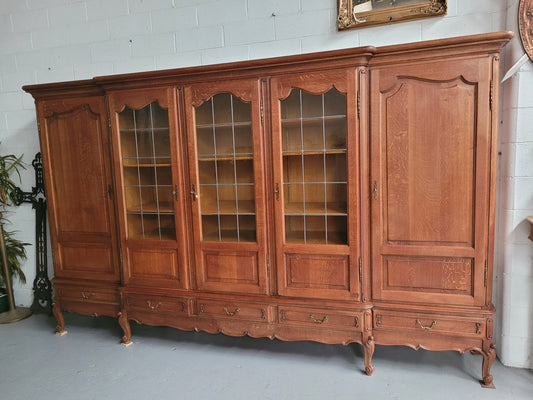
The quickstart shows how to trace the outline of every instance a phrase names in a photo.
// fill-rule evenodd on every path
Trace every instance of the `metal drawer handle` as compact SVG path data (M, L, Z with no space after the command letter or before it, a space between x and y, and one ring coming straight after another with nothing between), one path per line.
M416 323L423 329L425 330L429 330L433 329L437 324L437 321L435 320L433 320L432 324L429 326L423 326L420 320L418 319L416 319Z
M148 306L149 307L151 311L153 311L157 310L157 308L163 303L159 302L156 304L152 304L151 301L148 300L147 302Z
M230 316L233 316L237 314L240 310L241 309L237 307L233 312L228 311L227 307L225 307L223 308L226 314Z
M83 300L89 300L93 295L94 297L94 293L92 292L87 294L86 292L81 292L81 296Z
M318 324L322 324L328 320L328 316L326 314L321 320L316 318L313 314L310 314L309 317L313 322Z

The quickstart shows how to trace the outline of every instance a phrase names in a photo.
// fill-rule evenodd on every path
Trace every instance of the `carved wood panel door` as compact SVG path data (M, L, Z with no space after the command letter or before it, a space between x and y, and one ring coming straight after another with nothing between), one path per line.
M357 93L360 75L357 69L350 69L274 77L271 82L271 98L273 145L273 168L274 180L277 270L278 293L282 295L320 298L361 300L361 244L360 149L359 120L357 113Z
M37 105L38 109L42 154L49 207L51 236L54 255L55 276L59 278L72 278L119 281L118 257L113 199L111 194L112 180L108 149L109 145L109 136L107 128L105 102L103 96L90 96L69 99L40 101Z
M180 140L176 93L173 87L111 91L109 95L109 103L113 136L116 184L117 190L120 194L119 213L123 267L123 280L126 285L184 288L188 288L187 259L187 218L184 206L185 197L184 190L182 147Z
M192 208L197 289L223 292L264 293L268 292L266 240L266 222L264 188L264 162L263 129L261 119L262 106L260 94L260 81L255 79L201 83L184 87L187 123L190 177L189 202Z
M489 211L489 189L492 145L490 108L492 64L490 58L456 61L441 61L422 64L374 69L371 76L371 178L373 297L377 300L400 302L420 302L428 304L449 304L483 306L488 284L487 280Z

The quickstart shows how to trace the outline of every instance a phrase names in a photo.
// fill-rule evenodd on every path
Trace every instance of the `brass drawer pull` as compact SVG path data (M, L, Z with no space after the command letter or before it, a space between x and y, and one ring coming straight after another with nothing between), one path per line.
M148 306L149 307L151 311L153 311L157 310L160 305L162 305L161 301L156 304L152 304L151 301L148 300L147 302Z
M228 311L227 307L225 307L223 308L226 314L230 316L233 316L237 314L240 310L241 309L237 307L233 312Z
M429 326L423 326L420 320L418 319L416 319L416 323L423 329L425 330L429 330L433 329L437 324L437 321L435 320L433 320L432 324Z
M328 316L326 314L321 320L316 318L313 314L310 314L309 317L313 322L318 324L322 324L328 320Z
M83 300L89 300L93 295L94 297L94 293L92 292L87 294L86 292L81 292L81 296Z

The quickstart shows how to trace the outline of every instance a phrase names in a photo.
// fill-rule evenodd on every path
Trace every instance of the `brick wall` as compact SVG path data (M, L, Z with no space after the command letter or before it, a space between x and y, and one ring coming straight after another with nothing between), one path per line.
M23 154L28 164L39 149L33 99L21 90L21 85L89 78L93 76L198 65L269 57L367 45L377 46L510 29L516 29L516 11L518 0L448 0L448 16L385 26L338 32L336 28L336 0L2 0L0 8L0 149L2 153ZM533 69L530 62L503 89L500 177L500 189L495 287L495 301L499 309L497 342L500 358L510 365L533 367L533 300L529 293L533 293L533 243L528 242L524 217L533 213L533 104L531 93L533 86ZM30 206L22 205L10 215L13 225L9 229L19 230L21 240L34 243L34 215ZM31 287L35 268L35 252L33 246L27 249L29 258L24 266L29 284L14 283L17 303L29 305L32 299ZM29 190L34 182L32 167L23 174L23 190ZM515 39L507 58L512 61L521 55L520 43Z

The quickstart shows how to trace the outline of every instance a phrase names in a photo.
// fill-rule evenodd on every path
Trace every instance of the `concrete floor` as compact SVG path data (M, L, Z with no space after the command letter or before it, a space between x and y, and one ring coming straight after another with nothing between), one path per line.
M172 399L277 399L336 399L429 399L433 400L476 399L533 399L533 371L504 367L497 359L492 369L496 389L483 389L478 382L481 374L481 356L451 352L430 352L400 347L376 346L373 363L376 369L372 377L364 376L362 353L359 345L327 345L310 342L282 342L277 340L229 337L204 333L184 332L164 327L151 327L132 324L134 345L127 347L119 345L121 331L114 319L103 317L95 318L66 314L67 335L62 337L53 334L55 321L51 316L36 315L18 323L0 326L0 400L97 399L101 400Z

